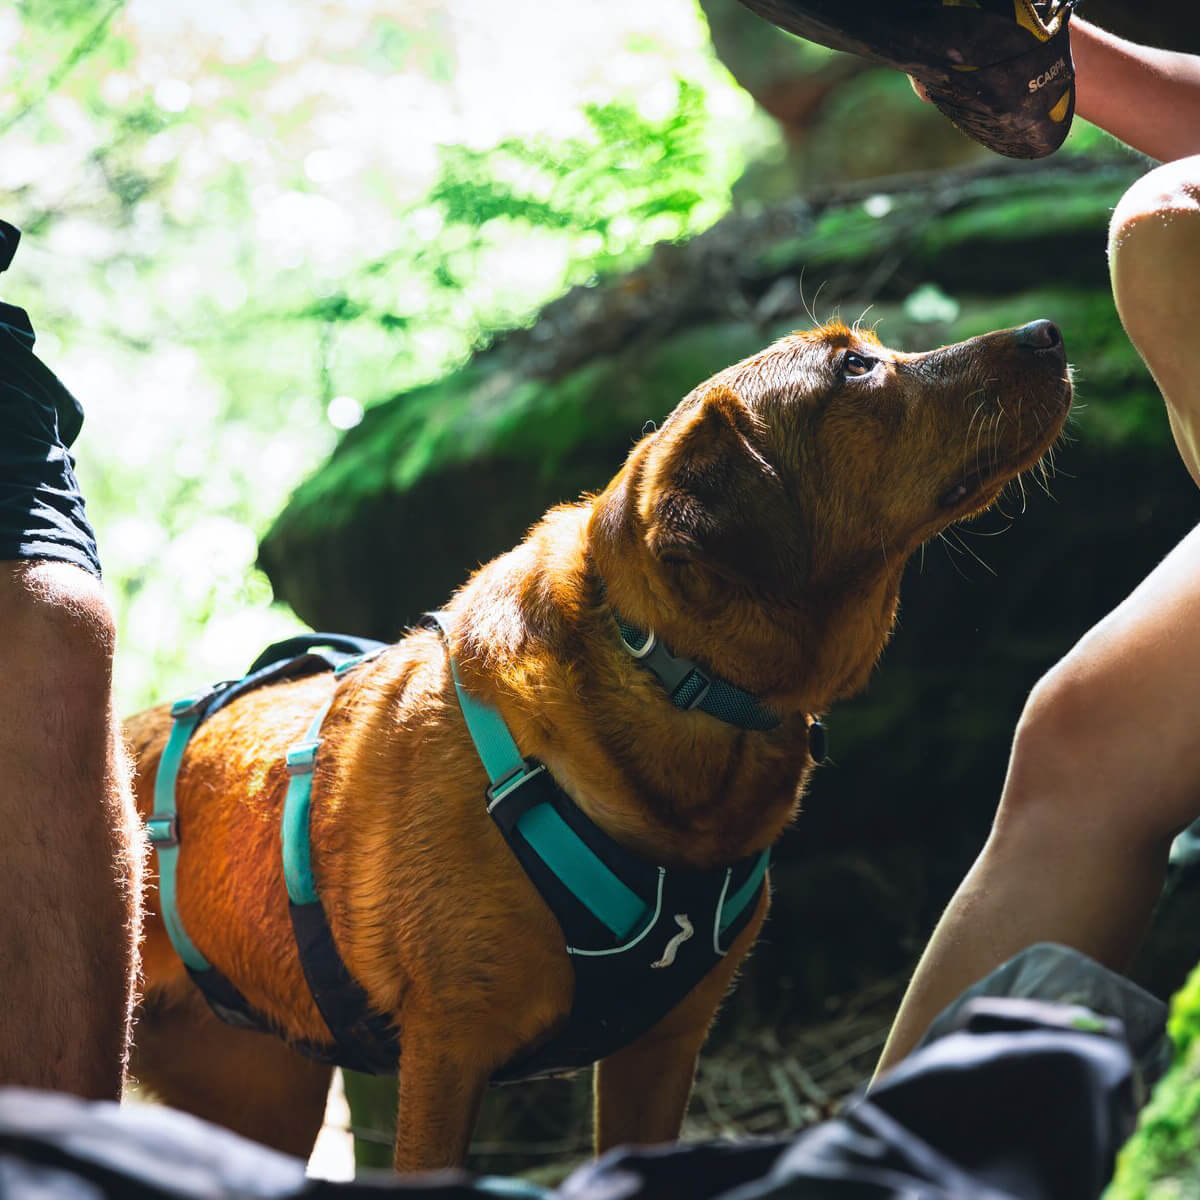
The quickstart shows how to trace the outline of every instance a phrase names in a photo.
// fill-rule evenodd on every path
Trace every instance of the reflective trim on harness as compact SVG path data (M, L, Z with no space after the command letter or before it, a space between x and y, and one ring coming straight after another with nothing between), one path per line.
M188 937L178 910L176 890L176 873L179 843L175 795L175 786L184 751L202 716L204 704L211 692L177 701L172 706L173 726L158 765L155 782L155 811L146 823L149 841L157 850L161 914L171 942L180 957L190 969L202 971L210 969L210 964Z
M660 866L658 870L658 876L655 905L648 918L643 924L636 936L614 948L601 950L590 950L572 946L567 947L568 954L576 956L591 957L603 957L624 952L633 948L654 928L662 911L663 889L666 873L666 869ZM643 913L649 910L643 905Z
M770 855L770 847L762 851L757 862L743 883L731 897L727 897L728 886L732 876L732 867L727 872L726 877L718 904L713 933L713 949L722 956L727 952L720 944L720 938L738 919L748 904L756 895L762 883L769 865Z
M310 723L302 740L293 744L286 752L286 763L289 779L281 822L281 839L284 876L289 898L294 904L302 905L316 902L318 895L311 864L310 815L313 774L317 752L321 743L320 729L332 703L332 696L320 708Z

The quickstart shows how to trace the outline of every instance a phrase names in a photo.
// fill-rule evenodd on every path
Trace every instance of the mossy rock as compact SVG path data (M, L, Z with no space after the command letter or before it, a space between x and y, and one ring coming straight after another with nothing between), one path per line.
M1126 161L1075 161L1058 166L1026 165L949 172L797 201L752 217L733 215L687 246L662 246L645 266L623 277L576 290L548 307L530 329L513 332L443 379L379 404L342 439L328 463L298 489L262 543L261 560L279 595L313 625L393 637L424 609L438 605L475 565L512 546L546 508L606 484L647 422L660 420L700 380L794 327L809 324L803 292L818 293L823 312L839 306L854 316L868 306L887 342L912 350L1044 315L1063 325L1072 357L1086 364L1090 420L1110 440L1158 429L1156 393L1120 329L1108 292L1104 253L1107 213L1138 170ZM946 297L952 316L930 320L907 302L931 289Z
M1187 1200L1200 1195L1200 966L1173 1000L1169 1028L1177 1052L1171 1072L1157 1085L1153 1097L1142 1113L1136 1132L1121 1152L1114 1180L1105 1194L1105 1200Z

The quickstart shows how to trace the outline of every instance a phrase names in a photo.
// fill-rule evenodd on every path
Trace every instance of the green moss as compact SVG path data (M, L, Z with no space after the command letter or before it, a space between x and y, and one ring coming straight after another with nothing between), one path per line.
M1170 1072L1159 1084L1141 1116L1136 1132L1121 1152L1114 1180L1105 1194L1105 1200L1159 1200L1200 1196L1200 1038L1200 967L1196 969L1172 1003L1169 1029L1176 1046L1176 1061Z
M635 440L647 420L660 420L698 382L730 363L759 349L765 340L759 328L743 321L691 328L630 355L599 357L554 380L523 376L499 360L479 359L433 385L410 392L369 412L363 423L344 438L327 464L296 491L282 520L314 532L340 527L353 520L361 504L386 492L402 494L427 474L454 464L498 455L526 462L538 477L551 478L577 447Z
M895 243L898 223L909 223L921 219L921 214L928 211L927 196L901 196L888 197L886 219L872 215L863 202L830 209L821 215L808 233L776 241L758 256L754 265L757 272L774 275L802 265L818 265L864 261L881 255ZM881 182L880 196L887 195L885 185Z
M1200 1033L1200 967L1199 965L1174 999L1168 1025L1168 1030L1180 1057L1189 1055Z
M361 505L384 493L403 494L428 474L452 465L500 456L527 462L537 478L551 478L580 446L633 442L647 420L659 420L698 382L794 327L791 317L768 328L737 321L694 327L626 355L599 357L556 379L528 377L499 360L480 358L433 385L414 390L369 412L363 423L345 437L327 464L296 491L285 517L312 532L338 528L353 520ZM1158 392L1120 325L1109 294L1093 290L1046 287L1003 297L955 296L946 311L959 310L951 321L918 321L900 304L878 304L870 313L885 344L918 351L1048 316L1063 328L1070 359L1076 364L1077 426L1080 436L1105 444L1136 442L1165 445L1170 438Z
M822 213L808 232L777 240L758 254L753 266L757 272L769 275L796 268L867 263L902 247L913 260L933 265L949 254L988 244L1059 238L1066 235L1093 234L1101 239L1116 201L1138 172L1136 165L1117 160L1108 165L1090 168L1085 181L1068 169L1047 169L1028 176L981 176L932 194L923 190L888 192L886 180L881 180L878 195L830 208Z
M1126 172L1116 171L1110 180L1101 180L1098 188L1093 180L1085 187L1067 187L1057 180L1046 186L1011 189L1000 195L985 196L951 210L925 225L920 235L919 252L926 256L941 254L967 241L986 240L1009 242L1027 237L1032 229L1041 237L1105 230L1114 204L1130 180Z

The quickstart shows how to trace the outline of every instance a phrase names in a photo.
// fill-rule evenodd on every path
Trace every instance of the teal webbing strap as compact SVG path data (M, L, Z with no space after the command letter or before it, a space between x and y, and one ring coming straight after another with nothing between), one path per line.
M451 653L450 662L456 691L469 733L494 789L488 796L492 801L502 797L501 789L504 784L514 784L526 774L526 764L499 712L477 699L462 685L455 659ZM435 612L428 615L437 622L448 644L449 636L446 614Z
M188 937L178 910L176 890L176 872L179 841L178 836L175 791L177 777L185 749L201 717L196 698L190 697L176 702L172 707L173 726L158 765L155 783L155 811L147 822L148 836L157 853L159 873L159 892L162 917L172 944L180 957L190 969L202 971L210 969L210 964Z
M550 1200L551 1194L545 1188L520 1179L490 1176L477 1177L471 1181L471 1189L490 1195L512 1198L516 1200Z
M769 864L770 852L769 848L762 851L757 862L746 880L732 896L728 898L722 910L719 927L722 934L736 921L756 893L764 877Z
M516 827L546 864L589 910L620 939L627 937L645 918L648 906L612 872L566 823L550 804L542 803L532 808L518 819Z
M310 723L302 740L292 744L285 755L289 779L281 824L282 857L285 881L290 900L297 905L314 903L318 896L311 865L310 816L313 773L317 752L321 743L320 732L323 721L332 703L332 696L320 708Z
M618 937L625 936L644 919L648 908L639 896L624 884L578 836L550 804L542 802L518 818L516 828L546 865L589 911ZM487 790L490 811L512 791L545 769L540 763L529 763L522 757L500 713L472 695L462 684L452 652L449 656L455 686L467 728L492 785ZM443 612L427 614L438 624L448 642L447 620Z

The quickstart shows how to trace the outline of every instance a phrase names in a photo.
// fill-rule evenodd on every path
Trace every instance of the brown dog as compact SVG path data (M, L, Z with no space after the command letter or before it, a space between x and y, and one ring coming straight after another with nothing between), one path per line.
M810 717L863 686L891 631L903 565L915 548L951 522L987 507L1007 481L1036 462L1061 430L1072 391L1059 331L1045 320L923 354L901 354L840 323L790 336L696 388L657 431L643 438L603 494L552 510L516 549L478 570L448 605L449 643L465 686L501 712L523 754L541 761L583 812L627 849L667 868L710 868L768 848L792 817L808 774ZM279 846L285 752L332 695L313 789L311 830L314 876L344 963L401 1034L397 1169L429 1168L463 1161L480 1095L492 1074L555 1031L573 1005L573 973L560 928L485 810L485 774L462 721L444 640L420 629L340 680L328 674L274 685L238 698L198 727L179 773L179 910L193 942L289 1040L328 1043L329 1035L302 975L287 909ZM223 1025L210 1013L168 940L153 898L144 947L146 994L135 1041L135 1076L167 1102L294 1153L307 1154L319 1127L330 1073L276 1038ZM720 963L654 1028L597 1065L595 1146L667 1140L678 1135L698 1053L716 1009L767 912L766 891ZM766 733L741 730L698 711L681 711L619 641L613 612L766 702L783 720ZM146 815L170 720L161 707L129 721Z

